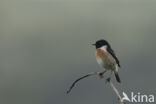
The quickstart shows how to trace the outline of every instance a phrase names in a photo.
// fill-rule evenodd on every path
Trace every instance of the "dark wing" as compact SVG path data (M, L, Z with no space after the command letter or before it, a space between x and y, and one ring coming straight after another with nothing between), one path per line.
M107 50L112 56L115 60L119 67L120 67L120 63L114 52L111 48L112 47L108 47Z

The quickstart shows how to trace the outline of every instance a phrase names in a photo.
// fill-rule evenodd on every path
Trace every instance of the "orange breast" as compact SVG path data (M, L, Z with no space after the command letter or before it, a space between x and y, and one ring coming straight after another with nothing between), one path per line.
M96 52L96 58L108 58L108 56L107 52L103 51L105 50L97 49Z
M99 58L103 60L103 64L105 68L110 69L114 69L115 67L114 68L115 64L115 61L110 57L112 56L108 55L110 54L105 51L100 49L97 49L96 52L96 57L98 61Z

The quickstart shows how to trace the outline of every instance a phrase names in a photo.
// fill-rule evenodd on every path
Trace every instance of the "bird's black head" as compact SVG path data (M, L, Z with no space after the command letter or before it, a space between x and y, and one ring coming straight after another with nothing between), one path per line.
M101 48L103 46L108 46L109 47L110 46L108 42L105 40L102 39L97 41L95 42L97 43L93 44L96 48L97 50L97 48Z

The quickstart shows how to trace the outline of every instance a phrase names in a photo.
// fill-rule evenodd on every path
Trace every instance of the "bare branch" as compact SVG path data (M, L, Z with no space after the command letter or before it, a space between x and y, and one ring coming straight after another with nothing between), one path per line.
M119 92L112 82L111 80L107 80L107 78L108 77L104 76L104 73L102 76L108 83L109 81L110 86L112 87L117 96L120 101L120 104L125 104L127 103L123 102L122 98L119 93Z
M90 72L92 73L88 73L88 74L84 76L79 78L72 83L74 84L72 84L67 92L67 94L70 93L70 92L77 82L87 77L94 75L98 75L100 73L98 72Z
M88 73L87 75L81 77L74 81L72 85L70 87L67 92L67 94L71 92L69 91L73 90L71 89L74 88L75 84L79 81L90 76L96 75L100 76L100 77L105 79L109 84L112 88L114 92L115 92L117 96L120 101L120 104L125 104L125 102L123 102L122 98L119 93L119 92L110 79L109 81L108 79L105 75L104 77L104 72L90 72L92 73Z

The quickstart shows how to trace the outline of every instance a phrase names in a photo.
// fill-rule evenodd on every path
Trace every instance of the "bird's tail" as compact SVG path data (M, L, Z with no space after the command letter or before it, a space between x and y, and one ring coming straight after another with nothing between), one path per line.
M118 83L122 83L121 82L119 75L117 71L114 71L115 77Z

